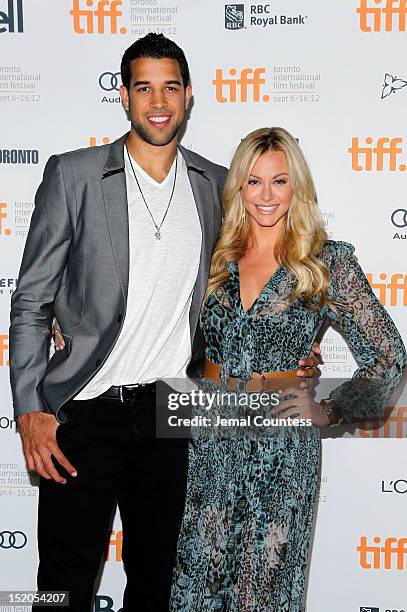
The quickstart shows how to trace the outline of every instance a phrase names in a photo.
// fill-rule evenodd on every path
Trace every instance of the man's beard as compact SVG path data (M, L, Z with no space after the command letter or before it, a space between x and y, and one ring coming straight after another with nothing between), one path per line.
M166 135L161 135L153 136L149 131L143 124L132 121L132 127L139 137L146 142L151 145L156 146L165 146L172 142L179 132L183 122L183 118L174 125L170 132Z

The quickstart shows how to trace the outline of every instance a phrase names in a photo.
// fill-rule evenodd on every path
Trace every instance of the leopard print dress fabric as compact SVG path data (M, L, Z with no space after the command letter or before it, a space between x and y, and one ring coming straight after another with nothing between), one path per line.
M223 438L193 435L189 443L189 464L185 508L178 543L170 607L171 612L300 612L303 608L304 587L317 489L320 458L320 437L318 427L286 427L276 435L252 439L248 436ZM397 385L406 362L406 353L401 339L392 321L373 293L353 254L354 248L347 243L328 241L319 256L330 270L330 294L339 305L337 315L326 306L320 310L307 308L300 298L291 304L289 299L295 280L285 268L280 266L266 284L258 298L246 312L240 301L239 267L235 261L228 264L229 278L206 302L200 318L207 345L206 358L222 365L223 381L231 374L243 380L250 378L252 372L294 370L300 358L308 355L318 331L327 315L339 327L359 365L352 379L339 386L330 396L345 422L382 413L386 402ZM217 385L204 379L205 388L214 390Z

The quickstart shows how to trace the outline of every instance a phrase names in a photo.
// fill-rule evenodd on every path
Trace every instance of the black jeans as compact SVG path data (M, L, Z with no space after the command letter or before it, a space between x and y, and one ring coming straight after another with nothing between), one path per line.
M167 612L176 547L185 499L187 468L187 439L155 439L155 398L150 396L122 403L100 398L84 401L69 401L65 407L69 420L57 428L57 439L61 448L78 472L77 478L70 477L59 465L58 470L69 480L63 485L41 478L39 496L38 537L39 551L38 589L70 591L70 612L87 612L93 608L94 585L109 539L109 528L112 515L118 503L123 527L123 561L127 579L122 612ZM33 606L33 612L44 610ZM66 610L69 608L51 608L57 610Z

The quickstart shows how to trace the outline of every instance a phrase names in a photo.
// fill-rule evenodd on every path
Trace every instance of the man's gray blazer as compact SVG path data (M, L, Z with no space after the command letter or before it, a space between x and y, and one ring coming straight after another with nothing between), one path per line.
M66 418L61 406L79 392L101 367L118 339L126 314L129 267L128 209L124 168L124 141L127 134L112 144L52 156L46 165L42 182L38 190L17 284L11 303L10 350L10 373L15 415L38 411L53 412L61 422ZM206 288L211 257L222 220L221 196L227 170L180 146L179 150L185 159L202 229L202 247L199 268L190 311L190 325L193 361L202 355L202 340L197 323L202 299ZM48 359L53 316L59 320L66 347Z

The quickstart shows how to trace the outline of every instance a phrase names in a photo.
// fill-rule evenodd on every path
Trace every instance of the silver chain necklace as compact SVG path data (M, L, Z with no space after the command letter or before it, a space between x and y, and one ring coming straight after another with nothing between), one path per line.
M161 240L161 228L167 215L174 194L175 188L177 175L178 153L176 155L175 172L173 185L169 201L165 212L160 224L158 226L151 212L141 188L134 169L132 162L131 157L128 150L127 144L125 144L128 157L133 173L135 179L141 195L145 205L149 213L154 225L156 229L155 236L157 240Z

